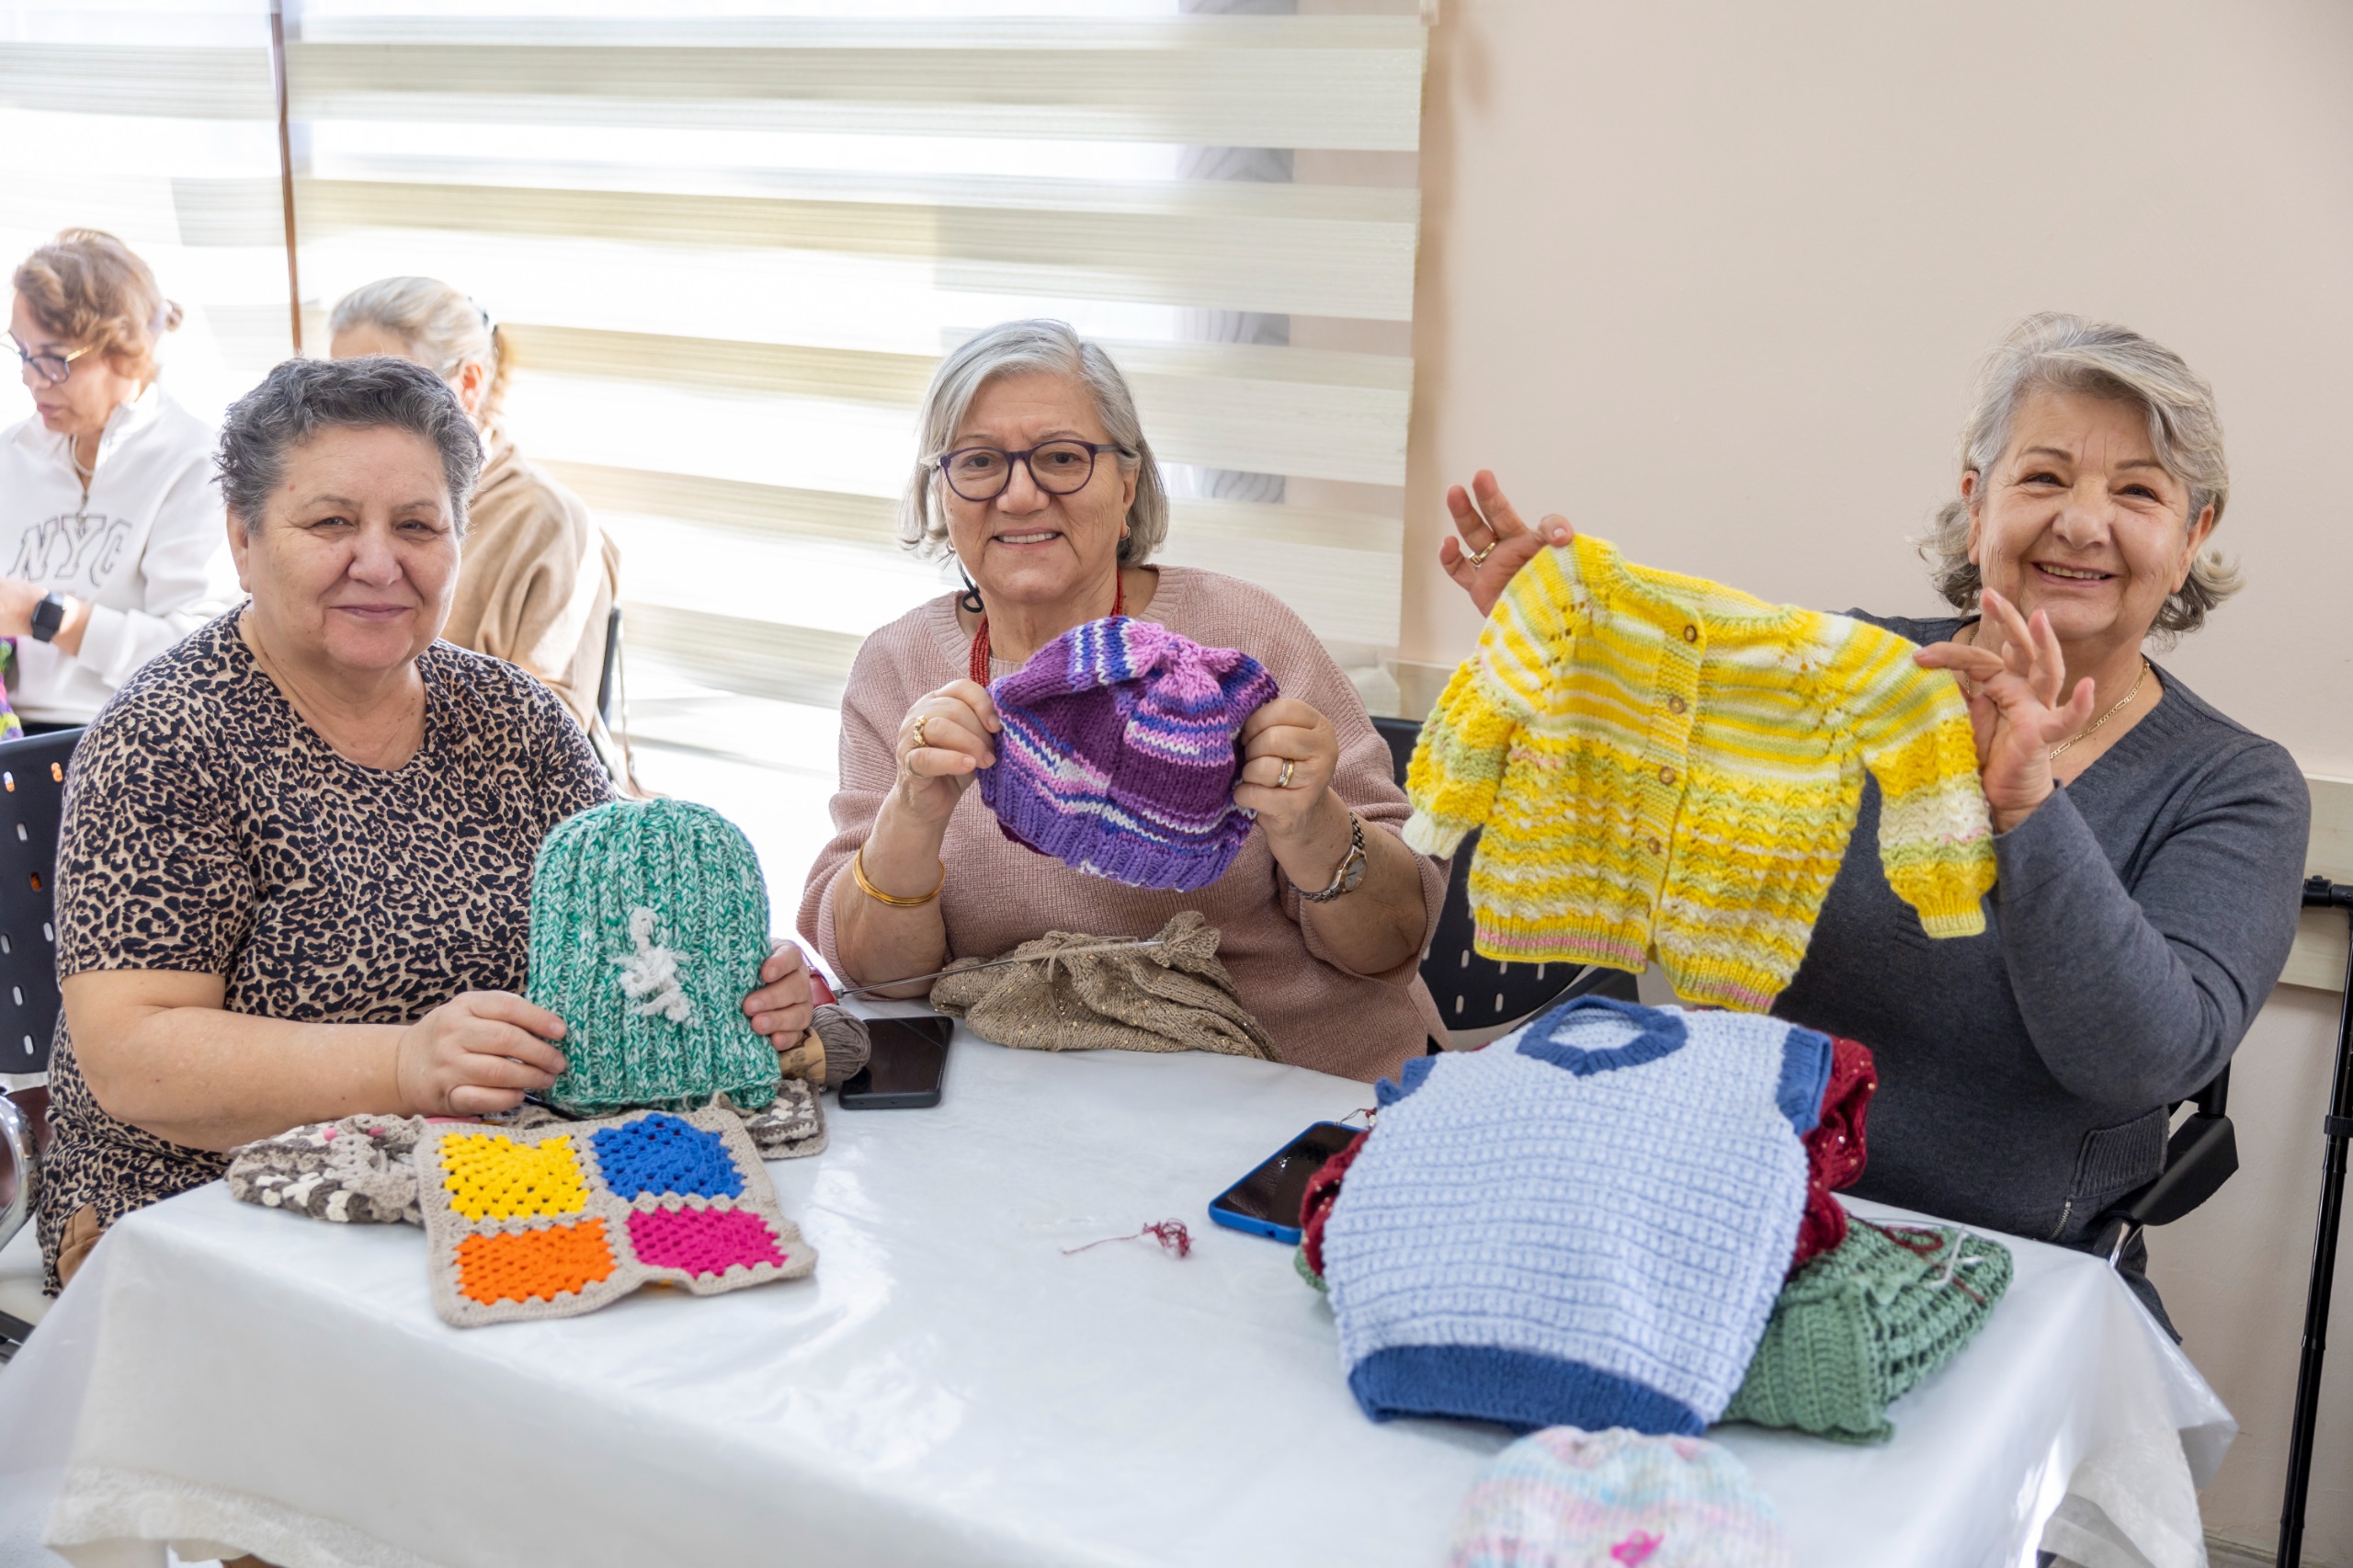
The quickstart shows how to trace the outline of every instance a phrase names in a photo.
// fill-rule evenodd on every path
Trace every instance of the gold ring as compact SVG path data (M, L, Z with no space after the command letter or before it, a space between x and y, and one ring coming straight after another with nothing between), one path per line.
M1466 551L1466 560L1475 569L1483 565L1497 547L1500 540L1493 541L1484 549L1474 551Z
M1279 790L1286 790L1290 788L1296 764L1295 760L1287 759L1283 764L1275 785Z
M925 727L927 722L928 715L917 716L913 724L912 734L915 748L921 749L926 747L927 744L925 733Z

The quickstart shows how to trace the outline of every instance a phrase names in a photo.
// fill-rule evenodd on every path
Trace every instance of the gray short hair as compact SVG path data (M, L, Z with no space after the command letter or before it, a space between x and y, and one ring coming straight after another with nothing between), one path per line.
M938 462L983 386L998 376L1039 372L1072 377L1086 389L1109 439L1122 449L1120 467L1139 476L1118 559L1124 564L1142 564L1165 540L1169 517L1166 491L1127 382L1105 349L1059 320L1033 319L1004 323L976 335L945 358L936 370L925 396L918 425L918 455L899 508L902 543L924 557L936 558L950 551Z
M2025 318L1989 355L1981 371L1976 398L1961 437L1961 468L1978 476L1980 496L1987 475L2007 449L2017 409L2029 392L2051 389L2110 398L2143 409L2157 460L2189 490L2188 522L2193 523L2211 504L2218 526L2227 503L2229 481L2222 428L2211 388L2179 355L2127 327L2047 312ZM1938 588L1952 605L1966 611L1975 609L1983 588L1981 571L1968 557L1969 505L1958 494L1939 507L1929 531L1917 542ZM2207 614L2242 585L2238 568L2212 551L2200 550L2181 588L2171 594L2155 617L2152 633L2164 642L2201 626Z
M458 537L463 538L467 506L483 464L483 447L474 426L446 381L418 364L387 356L369 356L337 361L298 358L282 361L224 415L215 463L226 507L251 538L258 532L269 496L283 481L287 451L329 427L400 429L426 440L440 455Z
M511 362L506 337L474 300L449 283L423 276L399 276L375 280L345 295L335 306L330 320L330 334L339 334L358 326L372 326L404 343L415 359L450 380L468 362L483 363L487 378L480 418L487 426L500 413L510 378Z

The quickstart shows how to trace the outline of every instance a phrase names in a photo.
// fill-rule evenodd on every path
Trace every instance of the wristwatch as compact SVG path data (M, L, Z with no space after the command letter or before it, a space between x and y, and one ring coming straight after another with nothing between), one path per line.
M1351 844L1337 869L1330 884L1320 892L1299 891L1303 901L1321 903L1333 901L1359 886L1365 875L1368 862L1362 823L1354 812L1350 811Z
M31 635L41 642L51 642L61 628L66 613L67 602L63 596L51 591L35 606L30 616Z

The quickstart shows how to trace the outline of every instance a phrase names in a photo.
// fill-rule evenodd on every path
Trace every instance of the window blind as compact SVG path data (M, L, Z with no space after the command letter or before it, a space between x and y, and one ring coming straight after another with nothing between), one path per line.
M182 403L209 419L291 347L267 6L248 0L118 0L94 5L0 3L0 254L9 267L66 226L105 229L121 238L153 267L165 294L185 307L186 320L160 347L165 384ZM31 411L21 403L7 415L10 423Z
M1149 434L1179 494L1163 561L1229 571L1276 591L1325 640L1377 707L1392 703L1398 619L1417 193L1300 173L1286 181L1184 177L1188 148L1394 153L1416 149L1425 39L1415 16L1200 15L1173 0L1066 0L1063 16L995 15L986 2L775 6L811 14L744 16L742 4L506 6L493 17L457 6L310 0L289 9L286 54L307 344L323 351L324 311L347 289L395 272L436 275L471 292L502 325L516 361L507 422L521 448L580 493L621 543L630 646L726 690L804 703L834 703L863 635L943 586L943 570L899 549L892 509L912 461L915 409L938 356L973 331L1011 316L1054 314L1106 342L1134 384ZM194 181L195 243L251 247L278 221L275 182L229 176ZM1217 312L1301 323L1286 341L1216 341L1199 323ZM1277 476L1248 498L1194 475Z

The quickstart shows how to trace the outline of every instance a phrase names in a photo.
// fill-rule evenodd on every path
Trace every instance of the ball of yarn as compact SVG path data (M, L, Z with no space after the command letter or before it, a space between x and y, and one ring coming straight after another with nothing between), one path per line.
M741 1010L768 952L768 899L756 856L740 829L708 807L677 801L615 801L580 812L551 830L540 847L532 881L528 997L564 1019L566 1066L547 1098L566 1110L595 1116L642 1106L681 1111L707 1105L722 1094L745 1109L766 1107L775 1096L779 1070L776 1052Z
M813 1008L812 1028L824 1043L825 1063L824 1083L828 1086L837 1086L867 1065L870 1055L870 1030L865 1021L840 1006L822 1004Z

